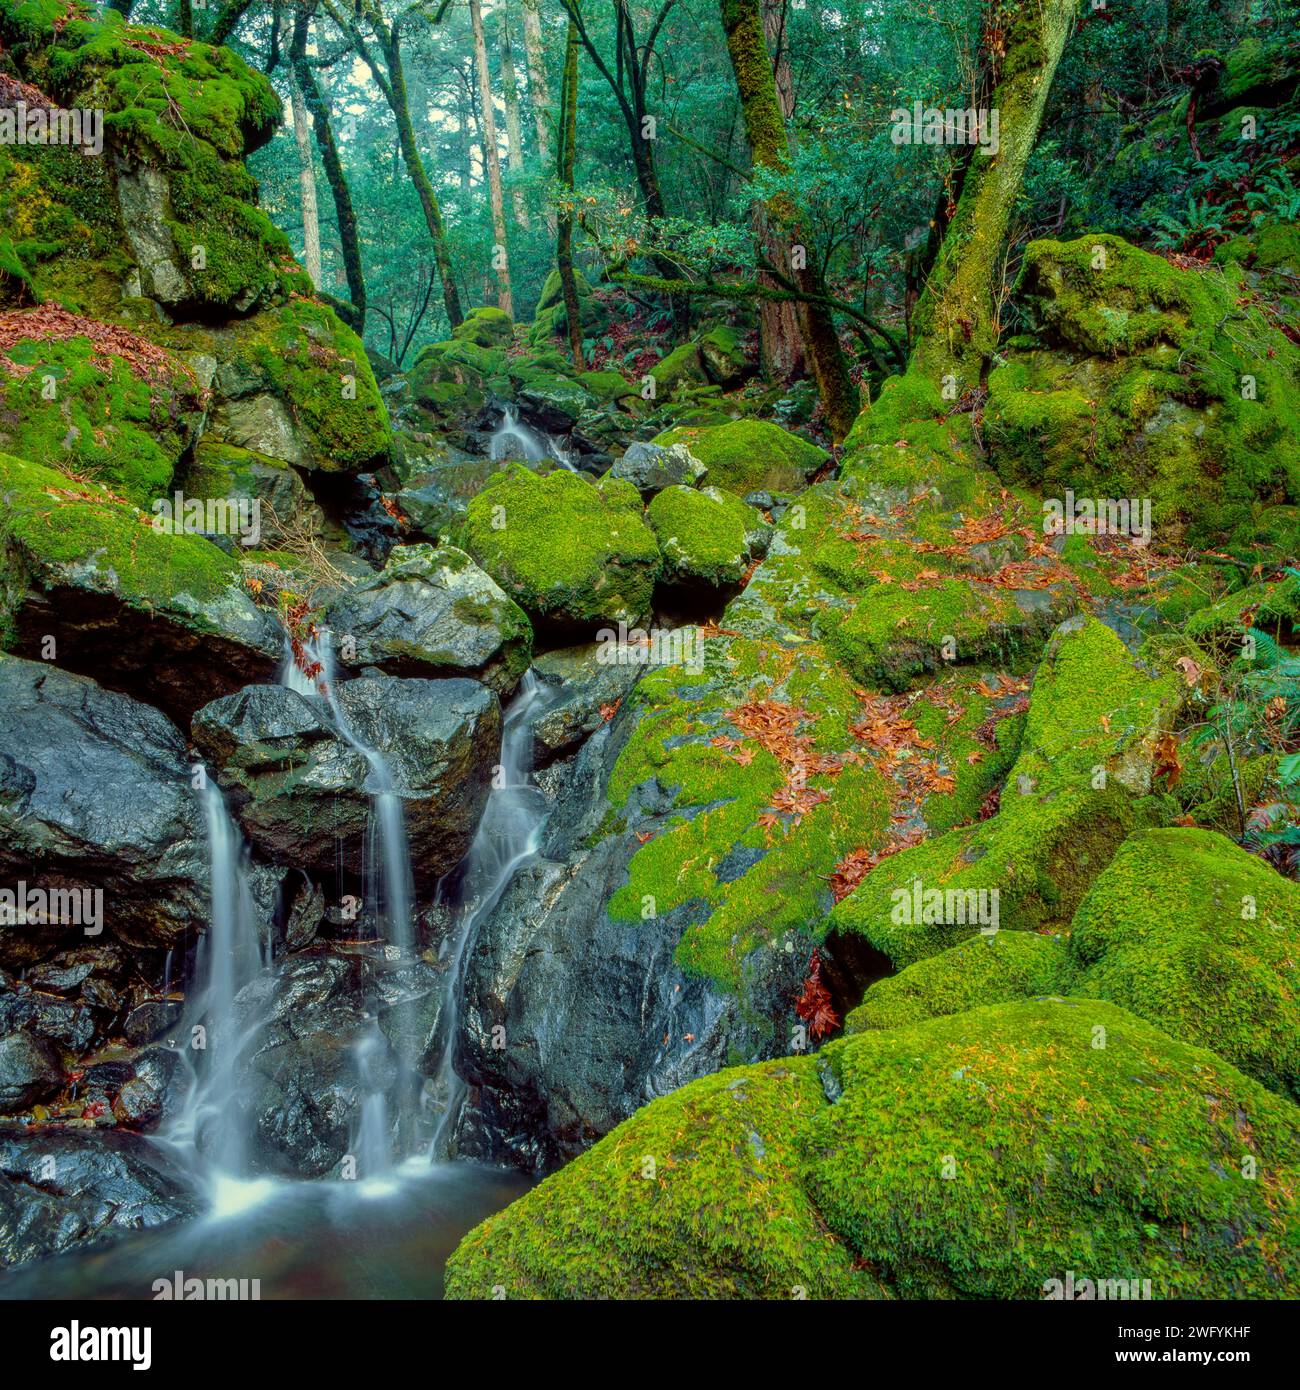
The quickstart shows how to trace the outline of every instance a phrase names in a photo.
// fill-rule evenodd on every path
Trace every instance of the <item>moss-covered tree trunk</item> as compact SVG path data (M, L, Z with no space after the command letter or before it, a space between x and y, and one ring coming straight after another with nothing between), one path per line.
M296 16L290 52L293 77L302 94L303 102L311 116L313 133L333 199L350 304L331 298L331 302L340 316L358 335L364 331L366 308L366 291L361 254L358 222L334 133L329 108L307 56L306 48L313 11L304 7Z
M454 328L463 321L464 315L461 307L440 207L419 150L410 114L409 99L400 49L400 33L398 24L393 22L385 35L385 54L388 70L387 97L395 118L403 159L418 195L430 236L442 287L444 304L450 325Z
M567 199L557 218L557 267L561 282L569 338L575 367L583 365L581 312L572 262L572 242L575 156L576 150L576 116L578 97L578 58L580 39L574 21L569 19L562 84L557 175Z
M760 0L720 0L722 20L739 93L753 163L759 167L783 172L789 165L789 144L766 43ZM823 304L807 303L800 317L805 354L818 388L825 416L834 440L844 439L857 415L860 401L835 330L831 309ZM766 203L766 212L775 233L793 247L808 248L808 231L800 226L796 209L785 196L777 196ZM791 277L802 292L820 298L826 291L810 253L791 257Z
M479 0L469 0L478 76L483 156L488 175L490 202L494 236L493 265L498 277L497 303L499 308L513 318L513 305L500 160L485 37Z
M959 202L916 310L912 366L937 379L953 377L959 393L979 385L999 336L994 289L1001 273L1003 252L1012 213L1040 127L1052 80L1072 26L1079 0L990 0L985 17L983 42L991 51L994 75L990 108L998 113L997 153L976 150L963 184Z

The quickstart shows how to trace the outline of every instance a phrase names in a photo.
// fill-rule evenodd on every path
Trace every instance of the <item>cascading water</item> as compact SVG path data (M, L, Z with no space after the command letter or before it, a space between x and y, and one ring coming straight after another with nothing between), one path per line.
M492 461L522 460L528 462L538 462L549 457L570 471L577 471L568 453L554 437L541 435L519 421L512 406L504 409L502 421L491 437L489 445L489 456Z
M464 953L482 921L492 912L517 870L538 850L547 807L543 792L530 781L533 719L560 695L559 688L543 684L530 670L525 676L504 720L500 769L477 833L458 876L455 894L457 917L447 977L447 991L442 1012L444 1043L437 1073L426 1090L439 1114L429 1150L432 1162L446 1156L466 1089L454 1066L455 1041L459 1032L459 987Z
M413 881L401 799L396 793L390 769L381 753L357 736L338 699L330 632L324 629L306 649L308 658L320 668L314 678L304 673L290 649L281 673L281 684L309 698L325 698L341 736L365 758L370 770L368 789L372 805L366 860L370 903L386 922L389 943L404 956L409 956L415 946Z
M235 999L266 961L265 944L260 940L249 879L249 857L244 839L228 811L218 784L205 774L199 789L204 815L210 865L210 919L208 931L200 942L193 989L187 1013L191 1029L202 1027L203 1056L182 1111L168 1138L193 1155L201 1143L206 1164L223 1178L239 1178L244 1174L246 1139L238 1093L236 1066L244 1037L236 1033Z

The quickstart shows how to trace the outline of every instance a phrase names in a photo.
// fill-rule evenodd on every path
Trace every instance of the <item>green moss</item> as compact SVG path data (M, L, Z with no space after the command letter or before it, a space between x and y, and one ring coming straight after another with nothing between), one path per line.
M1150 499L1156 535L1208 543L1231 539L1253 544L1261 507L1300 500L1300 412L1293 383L1300 374L1300 350L1273 326L1237 268L1185 270L1110 235L1094 234L1069 243L1035 242L1028 246L1017 293L1035 332L1035 347L1010 351L1008 362L991 373L984 419L991 460L1003 477L1040 486L1048 495Z
M1300 1278L1294 1192L1300 1164L1300 1129L1295 1110L1208 1051L1187 1046L1107 1002L1069 999L1000 1004L896 1029L860 1033L832 1044L818 1057L725 1071L652 1103L573 1163L468 1235L448 1264L450 1297L662 1297L871 1297L1042 1298L1070 1270L1078 1280L1151 1280L1151 1297L1285 1297Z
M653 535L643 521L639 494L628 484L610 478L595 486L576 473L560 470L543 477L515 464L495 475L469 503L466 527L467 550L530 615L557 627L588 628L600 622L634 621L647 613L661 559Z
M142 376L139 366L112 352L99 350L84 336L51 340L46 326L33 321L32 338L20 339L0 357L0 448L29 459L92 476L141 507L166 492L178 460L199 420L199 388L194 375L177 360Z
M1065 949L1058 940L1028 932L999 932L990 936L980 935L907 967L898 974L876 982L866 991L862 1003L848 1015L845 1027L849 1033L900 1027L930 1019L957 1014L980 1006L1065 992L1070 971Z
M694 383L705 382L704 368L698 348L694 343L685 343L677 347L652 368L650 374L656 384L657 396L671 397L681 389L687 388Z
M1269 1088L1300 1101L1300 1001L1296 998L1300 952L1300 888L1220 835L1202 829L1174 828L1141 832L1128 839L1080 905L1074 919L1069 949L1080 971L1075 992L1116 1002L1181 1039L1208 1047Z
M664 558L665 576L679 583L701 582L716 588L738 585L743 576L765 526L758 512L735 497L711 487L699 489L676 485L661 490L650 502L646 516Z
M652 442L663 445L683 443L708 467L708 484L742 497L754 491L793 492L802 488L810 477L830 459L826 451L766 421L739 420L701 429L678 427L661 434Z
M834 911L831 924L840 932L858 932L901 967L934 954L978 931L973 908L993 900L968 898L965 920L946 920L947 911L931 920L915 920L914 883L926 892L998 894L998 922L1001 928L1036 930L1066 926L1092 879L1104 868L1129 831L1168 816L1167 803L1151 794L1151 746L1154 735L1171 724L1184 698L1177 675L1151 673L1132 661L1116 635L1095 619L1076 619L1063 626L1036 674L1018 756L1006 783L997 815L978 824L955 829L882 861Z
M27 585L60 583L64 570L75 571L79 587L113 593L129 606L140 608L183 605L185 595L201 604L221 598L240 575L237 562L202 537L155 532L149 516L117 501L95 485L76 482L58 471L0 453L0 493L6 504L0 515L0 537L5 555L6 605L12 611L20 602Z
M514 326L510 316L501 309L494 307L480 307L470 310L463 321L451 331L453 339L460 342L466 342L485 349L506 347L512 342Z

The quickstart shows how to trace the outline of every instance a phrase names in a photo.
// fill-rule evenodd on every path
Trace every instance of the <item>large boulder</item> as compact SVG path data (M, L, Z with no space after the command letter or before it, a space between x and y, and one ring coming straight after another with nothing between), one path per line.
M799 491L831 458L825 450L769 422L743 419L704 428L678 427L658 436L653 442L665 446L682 443L707 467L709 484L741 497L757 491L784 493Z
M376 668L390 675L423 676L471 675L505 696L512 692L530 661L531 629L525 613L463 552L453 547L422 545L394 547L382 572L347 591L327 612L335 647L348 653L350 664Z
M496 694L475 681L407 679L376 675L339 683L335 694L347 731L340 727L329 703L321 697L305 697L283 686L252 686L211 703L196 713L191 730L196 744L212 764L250 841L273 859L328 876L340 866L355 876L364 872L372 793L379 790L365 747L382 756L402 806L415 884L428 888L460 861L472 840L487 797L500 746L500 709Z
M1027 246L1017 293L1032 332L1010 344L1005 363L991 372L983 425L992 464L1004 478L1032 484L1050 497L1150 499L1155 533L1173 542L1184 536L1201 545L1231 537L1253 544L1261 505L1300 502L1300 416L1295 407L1300 351L1255 303L1239 266L1183 268L1110 235L1089 235L1072 242L1038 241ZM1294 521L1287 550L1295 550Z
M0 454L0 567L4 578L0 614L11 651L48 659L146 699L183 720L207 700L252 681L271 679L282 654L283 635L278 623L240 586L240 563L202 536L159 531L149 517L93 483L77 481L42 465Z
M747 358L743 334L734 327L719 325L702 334L698 340L699 353L708 379L727 390L740 385L756 371L756 365Z
M662 582L682 589L724 592L737 588L752 565L766 551L771 530L757 510L733 495L712 487L698 489L672 485L657 493L647 509L647 518L663 556Z
M513 323L509 315L499 308L485 306L471 309L462 322L452 330L452 338L457 341L470 343L482 348L507 347L513 341Z
M1134 833L1096 880L1074 916L1068 948L1079 972L1073 992L1111 1000L1188 1042L1210 1048L1266 1086L1292 1100L1300 1100L1300 1009L1295 988L1297 956L1300 952L1300 887L1216 832L1192 828L1168 828Z
M63 1070L57 1051L49 1042L26 1031L19 1031L0 1037L0 1115L18 1114L36 1103L49 1099L61 1090L63 1083Z
M669 486L677 485L692 487L703 481L709 470L682 444L668 446L634 441L610 469L610 476L628 481L647 499Z
M1065 1279L1105 1281L1112 1297L1286 1298L1300 1273L1294 1209L1286 1196L1300 1175L1300 1121L1294 1108L1207 1050L1188 1046L1109 1003L1070 998L1001 1004L895 1029L862 1033L830 1045L817 1056L724 1071L651 1104L582 1157L469 1234L448 1263L447 1293L462 1298L636 1297L1060 1298Z
M496 476L469 504L465 547L507 593L539 623L560 630L589 630L603 622L634 621L648 613L661 558L653 535L643 521L640 494L628 483L610 479L594 485L574 472L557 471L543 477L514 464Z
M205 919L207 904L206 848L199 804L191 785L191 760L180 734L158 711L53 666L0 655L0 878L10 887L24 880L29 888L85 890L102 893L102 915L98 923L0 926L0 961L25 966L61 945L101 944L84 935L89 925L127 943L172 946Z

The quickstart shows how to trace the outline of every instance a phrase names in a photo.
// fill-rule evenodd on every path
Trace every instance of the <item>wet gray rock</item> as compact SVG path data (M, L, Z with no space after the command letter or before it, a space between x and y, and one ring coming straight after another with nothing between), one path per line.
M8 1266L90 1244L123 1231L159 1226L198 1215L203 1205L183 1172L146 1138L125 1131L32 1131L0 1127L0 1266Z
M532 627L522 609L464 552L451 546L414 545L393 548L381 573L349 590L327 613L336 651L349 655L350 665L372 666L390 675L439 677L453 675L473 676L504 696L513 691L530 660Z
M348 1152L365 1096L357 1050L359 1042L378 1028L379 1055L369 1062L370 1076L385 1089L389 1116L396 1114L395 1094L403 1079L403 1058L411 1069L427 1064L435 1041L443 992L443 977L424 961L388 962L367 955L336 953L319 946L284 958L252 981L237 997L232 1028L245 1044L235 1065L250 1165L255 1171L300 1177L321 1177L335 1170Z
M0 970L0 1039L21 1029L78 1055L85 1052L96 1038L98 1032L94 1016L86 1004L34 989L28 984Z
M252 843L274 860L326 876L342 868L355 876L364 870L366 832L377 775L364 753L344 736L327 701L277 686L253 686L208 705L197 713L191 728L195 742L214 767L233 810ZM474 681L405 679L376 675L339 683L336 698L353 736L383 756L402 807L416 886L430 888L465 855L477 827L500 748L500 707L495 693Z
M63 1071L57 1052L49 1042L27 1031L18 1031L0 1039L0 1114L16 1114L52 1097L62 1089Z
M621 458L615 462L610 471L611 476L631 482L646 499L671 485L698 486L707 475L707 467L682 444L667 446L643 442L631 443Z
M617 658L615 646L595 643L551 651L537 658L533 668L540 679L558 688L558 698L545 704L533 722L533 765L540 768L574 753L583 741L607 723L606 714L628 694L644 668L640 665L601 657L604 651Z
M0 656L0 883L10 886L99 890L102 894L101 941L88 936L85 924L0 924L0 962L12 968L30 966L58 949L119 942L134 946L168 946L207 919L206 845L199 804L190 784L190 758L179 732L155 709L47 664Z
M110 1099L112 1113L116 1122L129 1128L142 1131L152 1130L180 1104L180 1094L174 1085L181 1062L179 1053L168 1047L152 1047L143 1052L129 1064L129 1075L112 1088Z

